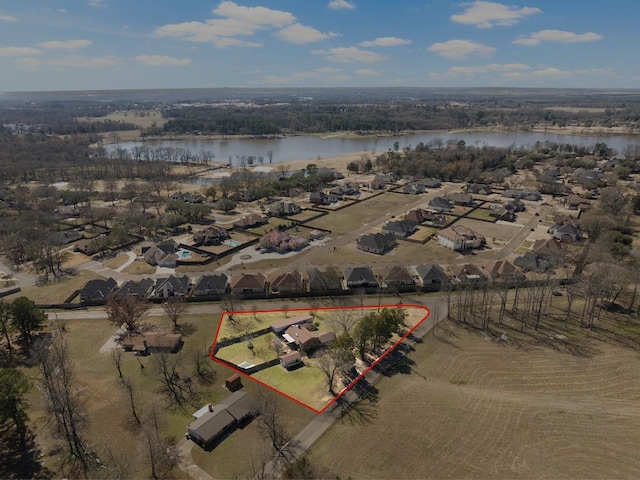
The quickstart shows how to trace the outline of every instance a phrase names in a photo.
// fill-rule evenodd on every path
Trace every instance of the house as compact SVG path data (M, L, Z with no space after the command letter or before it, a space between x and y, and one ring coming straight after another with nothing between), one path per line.
M425 193L426 189L424 185L420 183L410 183L412 184L408 184L404 185L403 189L403 193L406 194L414 194L412 195L418 194Z
M414 268L423 286L428 285L449 285L449 278L442 267L436 264L423 264L415 267Z
M331 198L323 192L321 191L310 192L310 197L309 199L310 203L317 205L327 205L331 204L333 199Z
M437 237L439 244L454 251L463 251L480 248L485 244L485 238L481 235L468 228L461 225L455 225L439 231Z
M199 194L187 193L177 192L171 196L171 201L180 201L180 202L196 204L203 203L205 199L205 197Z
M415 281L412 275L408 272L406 268L399 266L393 266L381 272L381 287L386 288L401 287L414 285Z
M548 262L540 255L536 253L532 252L526 252L523 256L518 257L514 260L514 264L518 267L525 272L532 271L538 273L543 273L548 270L550 266Z
M245 216L233 223L233 227L240 229L247 229L259 226L268 223L268 217L264 215L257 214L253 213Z
M430 223L432 224L439 223L444 223L445 220L443 215L427 210L420 208L411 210L405 215L404 220L412 222L416 224Z
M453 205L447 198L443 197L435 197L428 202L428 209L440 213L449 212L453 209Z
M83 303L90 302L106 301L111 294L113 293L117 286L117 282L112 278L105 279L96 279L88 281L79 293L81 302Z
M392 221L388 222L383 226L382 231L384 234L388 234L397 237L406 237L411 235L416 229L416 224L412 222L405 220L398 221Z
M151 246L142 248L142 254L144 259L149 265L170 268L175 268L177 265L178 256L176 254L176 243L172 240L168 240Z
M565 248L561 242L554 238L545 240L541 239L535 241L532 247L533 252L539 255L547 260L555 260L563 257L565 252Z
M139 281L130 280L124 283L117 291L115 295L119 297L126 296L132 296L144 300L148 299L153 289L154 284L154 280L150 278L146 278Z
M364 235L357 240L357 248L363 251L378 254L382 254L393 247L396 243L394 236L389 234L384 234L376 233L374 234L368 234Z
M452 193L445 197L449 202L455 205L464 206L472 206L474 202L473 196L467 193Z
M378 282L370 267L350 267L345 270L345 282L347 288L371 288L378 287Z
M196 232L193 237L194 243L198 246L206 246L219 245L225 240L229 238L228 232L226 229L214 226L211 226L201 231Z
M67 230L56 232L51 236L53 243L57 245L66 245L82 239L85 237L79 231L72 229Z
M254 192L250 190L245 189L232 193L229 198L237 202L252 202L257 198Z
M330 345L336 338L335 333L330 331L322 332L308 330L305 325L294 325L286 329L286 330L282 337L289 343L294 343L302 351L306 352Z
M485 195L490 195L493 193L492 189L490 185L475 183L468 183L465 188L466 192L470 194Z
M307 314L303 314L295 317L285 318L281 320L275 322L270 325L270 329L275 333L278 334L283 332L292 326L307 324L311 324L313 321L313 317Z
M298 351L293 351L283 355L279 357L280 362L283 367L288 370L292 368L303 364L302 358L302 354Z
M563 224L565 225L556 224L549 228L548 232L552 234L554 238L562 242L571 243L581 239L582 237L580 229L576 225L570 224Z
M359 195L359 189L355 187L348 182L338 185L330 190L329 193L338 197Z
M132 351L139 355L147 355L151 353L177 353L183 345L182 336L179 334L172 334L160 332L147 332L145 333L128 333L122 337L120 344L125 351Z
M293 215L299 213L301 209L298 205L293 202L283 200L271 206L268 211L269 215L273 216L282 217Z
M326 292L342 290L342 275L336 270L332 268L328 268L327 270L319 270L315 268L307 270L309 288L311 292Z
M156 298L184 297L188 296L191 288L191 280L186 274L181 277L178 277L174 275L170 275L168 278L162 279L157 279L153 294L153 295Z
M208 446L239 425L258 414L258 410L256 404L246 391L237 391L216 406L209 405L205 413L188 425L187 430L187 437L203 447Z
M476 284L484 281L488 278L481 267L473 264L466 264L464 265L456 265L451 267L450 269L453 276L458 283L466 285L471 284Z
M369 183L369 188L373 190L381 190L385 188L386 184L385 178L384 177L380 175L376 175Z
M228 285L228 276L222 273L221 274L207 275L202 275L196 283L193 289L193 296L197 297L201 296L218 295L223 295L226 293Z
M506 221L511 222L515 221L516 216L513 212L502 205L496 205L496 208L490 208L490 215L501 221Z
M502 195L503 197L508 198L525 200L532 201L538 201L542 200L542 197L538 191L532 190L522 190L512 189L510 190L505 190Z
M270 288L273 293L294 293L303 291L303 286L302 277L301 272L295 271L293 272L287 272L273 276L269 279Z
M440 188L441 186L441 181L438 179L434 177L428 177L430 178L425 178L420 180L419 183L422 185L426 188L434 189L435 188Z
M260 293L265 291L265 285L266 281L265 276L259 273L255 274L249 274L247 273L232 277L231 287L232 293Z
M506 260L500 260L498 261L490 262L483 265L482 266L488 277L492 279L497 279L505 281L523 281L526 277L519 269L510 262Z
M515 213L525 211L526 207L522 200L518 199L514 199L504 204L504 207L508 210Z
M565 198L563 203L568 209L573 210L584 210L589 208L592 204L587 200L582 198L576 195L570 195Z
M308 240L301 237L293 237L284 231L272 230L260 238L259 245L260 249L281 253L285 253L289 251L295 251L300 250L308 245Z

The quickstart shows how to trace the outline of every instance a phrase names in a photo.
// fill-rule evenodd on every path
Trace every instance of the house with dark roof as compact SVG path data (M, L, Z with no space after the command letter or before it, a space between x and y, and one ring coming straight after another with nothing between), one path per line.
M297 351L293 351L282 355L279 358L280 362L283 367L288 370L301 365L304 365L301 352Z
M185 297L189 295L191 287L191 280L186 274L181 277L171 275L167 278L161 279L157 279L152 297L158 298L181 297Z
M268 213L272 216L283 217L296 214L300 212L301 208L295 203L290 201L283 200L276 203L269 208Z
M474 183L470 183L465 186L465 191L470 194L487 195L492 195L493 191L490 185L484 184Z
M258 414L258 409L256 404L246 391L237 391L215 406L209 405L208 409L200 409L205 411L187 427L187 437L196 443L203 447L210 445L227 433L231 431Z
M171 196L171 200L176 201L180 201L180 202L196 204L203 203L205 199L205 197L199 194L191 193L187 193L177 192Z
M489 214L498 220L511 222L515 221L516 217L513 211L509 210L505 206L501 205L495 205L495 209L492 204Z
M350 267L345 270L345 283L347 288L371 288L378 287L378 282L372 270L368 267Z
M194 233L193 239L194 243L198 246L206 246L219 245L225 240L229 238L229 235L227 230L223 228L215 226L210 226L205 229Z
M567 223L562 225L558 224L554 225L548 229L548 232L552 234L554 238L562 242L568 243L572 243L582 238L581 230L576 225Z
M142 254L144 259L149 265L170 268L176 268L178 257L176 253L176 243L172 240L168 240L148 247L142 247Z
M313 317L308 314L302 314L297 316L293 317L284 318L275 322L270 325L270 328L274 333L279 334L284 332L292 326L298 326L306 324L313 324Z
M452 193L445 197L447 200L455 205L464 206L472 206L474 202L474 199L472 195L467 193Z
M237 276L233 275L231 283L231 290L235 293L260 293L265 291L265 286L266 280L265 276L260 273L254 274L245 273Z
M74 229L67 230L56 232L52 235L52 241L57 245L66 245L82 239L84 238L82 234L78 231Z
M420 208L415 209L411 210L405 215L404 220L412 222L416 224L421 224L425 223L438 224L444 223L445 220L444 215Z
M437 212L441 213L450 212L453 208L453 204L447 198L443 197L433 197L428 203L428 209Z
M155 283L153 279L149 278L145 278L139 281L130 280L124 283L117 291L115 295L119 297L124 296L132 296L144 300L148 299L152 292Z
M416 224L412 222L405 220L400 220L398 221L391 221L386 223L382 228L382 233L392 235L396 237L406 237L411 235L416 229Z
M138 355L147 355L153 353L177 353L183 345L182 336L177 334L162 332L146 332L144 333L128 333L124 335L120 341L122 348L126 351L132 351Z
M426 178L419 180L419 183L425 187L426 188L433 189L442 187L441 186L441 181L438 179L434 177L428 177L430 178Z
M538 191L534 190L524 190L513 189L509 190L505 190L501 196L508 198L525 200L532 201L538 201L542 200L542 196Z
M223 295L226 293L228 286L228 277L223 273L210 275L202 275L196 283L193 289L193 297L216 295Z
M269 278L270 290L274 293L294 293L303 291L303 282L301 273L297 271L287 272L273 275Z
M110 295L114 292L117 287L117 283L112 277L107 279L96 279L88 281L79 293L81 302L85 303L88 302L97 302L106 301Z
M326 292L342 290L342 275L338 270L331 268L325 270L321 270L314 268L312 268L307 271L309 288L311 292Z
M357 245L357 248L363 251L378 254L382 254L395 246L396 242L394 235L386 234L376 233L374 234L366 234L362 236L356 241Z
M579 196L575 195L570 195L564 198L563 202L566 207L571 210L584 210L589 209L591 205L590 201Z
M259 243L259 247L268 251L283 253L300 250L308 246L308 240L302 237L293 237L284 231L272 230L261 237Z
M414 195L418 194L425 193L426 189L426 188L423 184L419 183L411 183L409 184L405 184L403 187L403 193L406 194L410 194Z
M421 264L414 268L423 286L430 285L449 285L449 278L442 267L436 264Z
M548 270L550 266L548 261L545 260L543 256L533 252L527 252L521 256L514 259L514 264L518 267L525 272L532 271L538 273L543 273Z
M412 275L408 272L406 268L401 266L393 266L380 271L381 287L386 288L403 287L415 285L415 281Z
M322 191L316 191L310 193L309 201L313 204L320 205L328 205L333 203L334 199L330 197Z

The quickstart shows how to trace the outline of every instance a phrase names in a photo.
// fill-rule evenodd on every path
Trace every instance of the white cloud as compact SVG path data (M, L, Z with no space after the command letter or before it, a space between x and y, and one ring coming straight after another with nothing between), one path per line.
M427 50L438 54L444 57L454 59L464 59L470 56L487 57L492 55L496 50L495 48L487 46L486 45L465 40L449 40L451 41L436 43L430 46Z
M450 19L455 22L469 25L473 25L479 28L491 28L494 26L510 26L531 15L541 13L540 9L536 7L526 7L518 8L514 6L509 6L494 2L482 1L478 0L466 5L467 9L461 14L452 15Z
M455 77L472 77L476 75L481 75L494 72L501 73L506 75L510 72L525 72L531 70L530 66L523 63L508 63L504 64L496 63L491 63L486 65L475 65L467 67L452 67L444 73L432 73L430 77L441 79Z
M25 56L39 55L43 53L41 50L30 47L22 47L10 46L8 47L0 47L0 57Z
M35 70L40 66L41 62L40 60L33 57L26 57L15 60L14 64L15 63L17 67L26 70Z
M355 74L363 76L378 76L382 75L382 71L371 69L359 69L354 72Z
M395 37L379 37L371 41L364 41L359 44L359 46L364 47L393 47L397 46L408 45L412 43L411 40Z
M547 30L543 30L532 34L528 37L520 37L513 42L515 44L532 46L539 45L542 41L564 43L577 43L601 40L604 36L592 32L588 32L583 34L578 34L573 32L549 29Z
M57 59L51 59L47 61L48 64L60 67L76 67L83 68L106 67L112 67L120 64L120 59L115 56L96 57L96 58L74 55L69 56Z
M355 4L346 0L333 0L328 3L328 8L336 10L350 10L355 8Z
M108 7L106 0L89 0L88 3L90 6L98 8L104 8Z
M312 27L306 26L297 23L284 28L275 36L285 41L298 44L311 43L320 41L332 37L338 36L337 34L332 32L326 33L320 31Z
M190 42L211 43L218 47L239 46L252 47L261 46L261 43L239 40L233 37L244 36L251 36L258 30L281 28L295 23L296 17L289 12L271 9L264 7L248 7L240 6L231 1L223 1L213 11L219 18L208 19L203 22L195 21L176 24L169 24L155 28L155 34L162 37L171 37L182 38Z
M615 77L616 75L614 70L609 67L593 69L586 69L564 70L553 67L548 67L526 72L506 72L502 77L512 80L548 79L563 79L587 76L598 76Z
M191 59L182 59L168 56L160 55L140 55L134 58L141 63L148 66L186 66L191 64Z
M385 57L377 53L365 50L359 49L356 47L339 47L327 50L316 50L312 51L313 54L324 55L330 60L339 63L375 63L384 60Z
M0 21L9 22L17 22L17 18L14 17L9 15L3 14L0 11Z
M52 41L40 43L37 45L46 49L71 50L76 50L82 48L87 47L93 44L91 40L77 39L78 40L56 41Z

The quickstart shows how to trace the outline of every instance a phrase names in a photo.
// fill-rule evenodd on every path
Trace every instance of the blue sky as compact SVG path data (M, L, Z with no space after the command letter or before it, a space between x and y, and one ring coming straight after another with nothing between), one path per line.
M0 91L26 91L218 87L465 86L636 88L640 87L640 63L638 59L640 1L636 0L532 0L501 2L486 1L404 0L238 0L231 1L181 0L0 0Z

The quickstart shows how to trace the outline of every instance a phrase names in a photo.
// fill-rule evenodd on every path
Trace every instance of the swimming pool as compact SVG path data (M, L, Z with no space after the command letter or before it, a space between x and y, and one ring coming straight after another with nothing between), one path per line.
M229 239L228 239L223 242L224 244L232 247L236 247L242 245L242 242L237 241Z
M190 258L192 254L190 251L186 250L179 250L177 253L179 258L186 259L186 258Z

